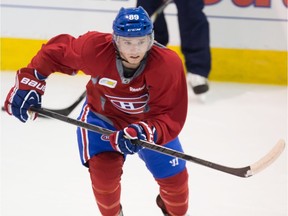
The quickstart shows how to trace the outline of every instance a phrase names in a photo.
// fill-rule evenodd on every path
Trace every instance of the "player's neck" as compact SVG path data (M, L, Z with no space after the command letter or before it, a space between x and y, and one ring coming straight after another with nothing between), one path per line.
M132 64L126 61L122 61L123 66L127 68L133 69L137 69L139 66L141 62L140 62L136 64Z

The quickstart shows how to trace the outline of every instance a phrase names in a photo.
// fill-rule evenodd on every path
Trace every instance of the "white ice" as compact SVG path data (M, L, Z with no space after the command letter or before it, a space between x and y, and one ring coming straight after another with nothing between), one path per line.
M92 193L88 171L80 163L76 139L75 126L56 120L39 118L25 124L1 111L1 216L49 216L53 215L70 216L100 216ZM280 138L287 140L287 87L277 86L211 82L211 88L206 103L200 103L189 89L189 110L187 120L184 128L180 135L185 153L203 159L229 166L238 167L250 165L268 152ZM265 170L247 179L237 177L207 168L187 161L190 190L189 212L191 216L287 216L287 149L278 160ZM161 214L155 203L158 187L140 159L135 155L127 158L122 179L122 203L125 216L156 216ZM81 76L70 77L65 75L54 74L48 79L46 92L43 98L43 107L57 109L66 107L73 103L85 89L85 84L89 77ZM14 83L14 73L1 72L1 106L3 105L6 95ZM76 118L80 109L79 105L69 117Z

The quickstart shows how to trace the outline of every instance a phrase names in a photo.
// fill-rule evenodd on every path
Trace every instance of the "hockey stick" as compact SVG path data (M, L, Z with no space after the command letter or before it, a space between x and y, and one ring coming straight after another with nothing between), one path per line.
M67 116L76 108L85 97L86 95L86 91L84 91L76 101L68 107L61 109L49 109L45 108L45 109L50 111L53 112ZM46 119L46 116L39 113L40 118L41 117L45 117ZM6 108L2 107L2 111L5 111L5 109Z
M86 91L84 91L75 102L68 107L63 109L46 109L66 116L67 116L75 109L86 96Z
M285 140L279 140L269 153L256 162L251 165L245 167L239 168L234 168L221 165L208 161L195 157L185 154L181 152L170 149L160 145L141 140L131 140L135 144L140 145L148 149L181 159L198 164L204 166L226 173L240 177L246 178L254 175L265 169L277 159L283 151L285 147ZM68 117L51 111L46 109L41 108L37 108L31 107L30 110L51 118L55 119L84 128L91 131L105 135L110 135L113 131L94 125L73 119Z
M163 2L159 7L150 17L152 22L154 23L156 20L159 14L161 14L166 7L171 3L174 1L172 0L167 0Z

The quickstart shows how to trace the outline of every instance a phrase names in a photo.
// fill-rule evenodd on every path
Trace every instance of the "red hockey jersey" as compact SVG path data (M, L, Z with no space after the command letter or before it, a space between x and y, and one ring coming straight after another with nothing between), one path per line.
M112 39L112 35L98 32L89 32L77 38L65 34L56 36L47 42L32 60L28 67L37 69L43 75L48 76L54 72L61 72L71 75L76 73L80 70L92 77L86 86L87 94L87 102L93 111L109 118L117 129L121 129L132 123L139 121L144 121L156 128L158 140L157 144L164 144L173 139L179 134L185 122L187 111L187 89L185 76L182 62L176 53L164 47L153 45L146 57L132 78L125 78L123 74L123 68Z

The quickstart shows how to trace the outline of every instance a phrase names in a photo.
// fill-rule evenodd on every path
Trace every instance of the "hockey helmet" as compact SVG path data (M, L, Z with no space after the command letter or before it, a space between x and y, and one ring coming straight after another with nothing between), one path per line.
M152 34L153 32L153 24L149 17L149 16L145 10L140 6L136 8L121 8L113 23L113 28L114 34L115 36L130 37L140 37Z

